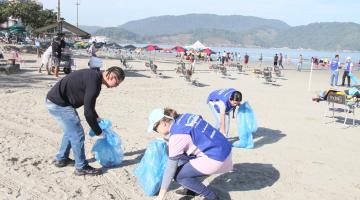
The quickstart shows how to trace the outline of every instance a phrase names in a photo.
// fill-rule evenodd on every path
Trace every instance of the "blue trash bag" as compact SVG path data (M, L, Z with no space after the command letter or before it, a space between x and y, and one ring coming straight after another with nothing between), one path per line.
M254 145L252 133L256 132L257 128L257 124L255 115L252 109L248 103L249 102L246 102L242 104L238 110L237 115L237 124L238 130L239 140L233 143L233 146L239 148L243 148L250 149L254 147Z
M111 131L111 122L108 120L104 120L99 121L99 125L102 130L105 137L106 138L100 139L98 139L93 146L91 151L95 153L95 159L104 167L115 167L120 165L123 159L123 151L121 145L121 140L120 136L116 134L112 129ZM89 133L90 136L94 136L95 134L93 130L90 130Z
M166 166L168 158L167 151L167 146L166 142L162 139L157 139L150 142L147 148L143 157L138 165L134 171L134 174L137 178L138 182L146 195L153 196L159 192L161 185L163 176Z
M354 85L358 85L359 83L358 79L352 74L354 73L349 73L349 75L351 79L352 80Z

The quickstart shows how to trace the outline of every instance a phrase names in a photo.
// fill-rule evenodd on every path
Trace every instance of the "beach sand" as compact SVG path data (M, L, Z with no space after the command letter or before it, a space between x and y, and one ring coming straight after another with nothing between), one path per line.
M319 70L313 72L311 91L308 90L309 71L298 72L294 70L284 70L284 77L277 80L274 85L264 83L264 79L258 77L249 70L244 74L240 74L235 70L230 72L231 76L224 77L209 70L208 64L197 64L195 76L200 86L191 86L175 72L175 59L161 58L155 61L164 76L157 77L145 69L144 61L131 62L136 71L128 71L126 79L118 88L110 89L103 87L97 102L96 109L100 117L113 121L113 128L122 138L125 155L121 167L109 169L102 176L74 176L74 167L57 168L51 163L58 150L62 136L59 126L48 112L44 104L46 94L57 81L53 76L37 73L37 67L40 62L34 55L23 55L24 62L21 73L9 75L0 74L0 199L155 199L144 195L133 174L134 169L139 162L149 141L159 136L155 134L145 134L148 114L153 108L169 106L181 113L186 112L200 114L212 124L214 119L206 103L207 95L214 89L233 87L241 91L245 100L249 102L255 112L258 122L258 131L254 134L255 142L255 149L244 149L232 148L234 171L226 174L214 175L206 178L204 182L214 188L222 199L265 199L269 200L290 199L360 199L360 173L359 166L360 140L359 127L350 127L342 124L344 113L336 113L335 120L323 117L327 104L323 102L317 103L310 100L319 91L328 89L329 71ZM86 152L88 160L92 158L90 150L96 139L86 136ZM230 133L231 142L237 138L236 122L232 119ZM88 58L76 58L77 69L87 67ZM180 186L174 183L166 199L179 199L174 192ZM89 129L83 114L83 108L78 110L86 134ZM105 66L120 65L119 60L103 59ZM95 162L91 162L92 166L101 167ZM358 114L355 122L360 123Z

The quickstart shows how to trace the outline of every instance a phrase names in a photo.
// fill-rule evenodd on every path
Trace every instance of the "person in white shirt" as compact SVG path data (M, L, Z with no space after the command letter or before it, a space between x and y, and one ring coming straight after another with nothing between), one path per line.
M97 57L96 52L97 50L95 46L96 42L94 41L93 41L91 46L89 47L88 52L90 55L91 53L91 56Z
M348 82L348 87L350 87L350 76L353 68L353 64L351 60L351 57L347 57L346 60L344 71L342 79L342 86L346 85L345 84L345 78L347 78Z
M38 71L39 71L40 74L41 72L41 70L43 66L46 66L46 69L49 75L51 74L51 71L48 66L50 58L51 58L52 52L52 47L51 44L43 54L42 57L42 62L41 66L40 66Z

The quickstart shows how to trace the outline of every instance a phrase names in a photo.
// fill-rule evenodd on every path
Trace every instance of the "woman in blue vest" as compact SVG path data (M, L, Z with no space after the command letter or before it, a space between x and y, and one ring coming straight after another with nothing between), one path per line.
M330 64L331 75L330 80L330 85L333 86L337 86L339 71L340 62L339 59L339 55L335 55L335 56L334 60L333 58Z
M219 129L221 133L222 133L228 137L228 135L230 124L230 119L229 115L230 111L233 111L233 118L236 106L239 106L242 100L242 93L233 88L226 88L228 89L224 89L216 90L210 93L207 100L207 103L215 118L215 128Z
M345 65L345 67L342 79L342 86L346 85L345 84L345 78L347 78L348 82L348 87L350 87L350 76L353 66L353 64L351 60L351 57L347 57Z
M198 194L209 200L219 199L215 193L208 187L207 187L197 178L218 173L224 173L232 170L231 145L221 133L207 122L199 115L191 114L177 114L177 112L169 108L163 109L159 108L153 110L149 116L149 123L148 132L156 132L160 134L164 137L169 137L168 146L169 157L166 168L164 173L160 191L156 200L160 200L164 199L172 179L182 185L186 189L176 191L177 194L188 195L194 196Z

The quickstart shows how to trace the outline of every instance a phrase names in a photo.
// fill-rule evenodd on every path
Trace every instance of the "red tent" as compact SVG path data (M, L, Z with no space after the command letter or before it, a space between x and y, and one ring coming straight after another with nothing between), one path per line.
M186 49L180 46L176 46L171 49L174 50L177 52L185 52L186 50Z

